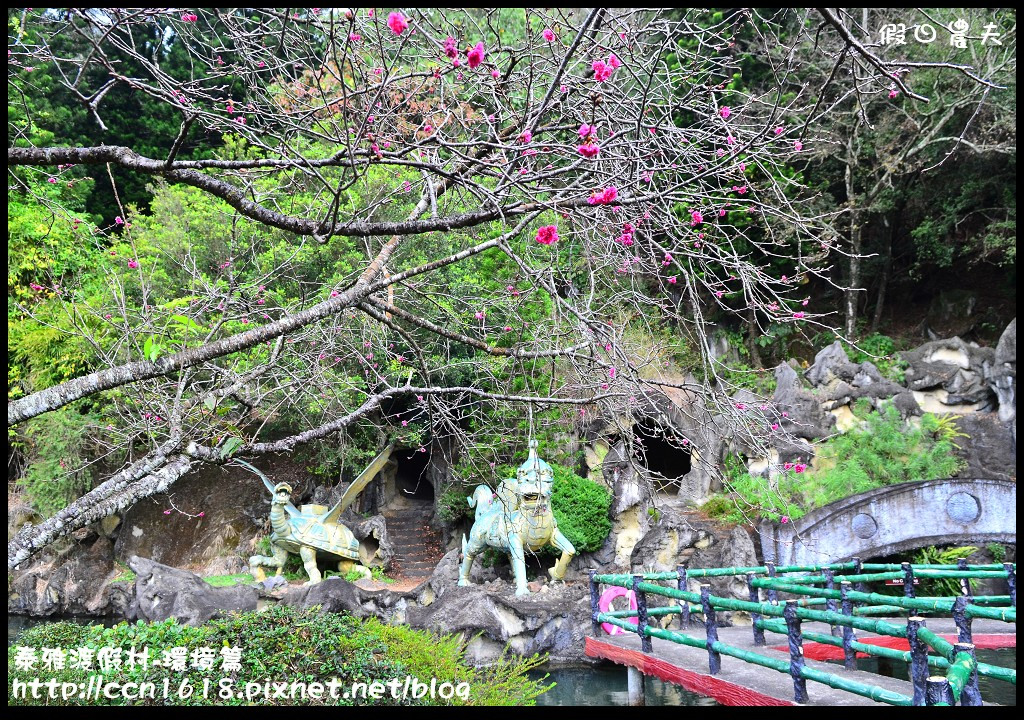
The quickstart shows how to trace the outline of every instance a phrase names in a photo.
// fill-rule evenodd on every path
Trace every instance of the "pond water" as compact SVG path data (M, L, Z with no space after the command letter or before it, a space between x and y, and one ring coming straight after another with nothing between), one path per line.
M587 668L563 668L530 672L531 679L539 679L548 674L547 682L557 682L556 686L538 698L537 706L569 706L573 705L596 706L628 706L627 689L627 670L624 666L609 663ZM689 692L673 684L665 683L653 677L645 677L645 696L647 706L708 706L719 705L715 700Z

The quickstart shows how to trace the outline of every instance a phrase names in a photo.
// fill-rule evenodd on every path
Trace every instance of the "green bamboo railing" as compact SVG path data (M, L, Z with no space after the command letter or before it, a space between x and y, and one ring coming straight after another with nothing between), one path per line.
M810 566L772 566L690 569L639 575L591 573L591 605L595 631L602 621L641 635L643 652L652 652L651 637L707 650L712 675L720 669L720 654L792 675L797 702L806 702L804 682L808 679L887 703L901 705L982 704L977 682L978 675L1016 684L1016 670L977 661L970 638L973 617L1016 623L1016 564L966 565L863 564L855 558L853 562ZM852 667L857 652L911 663L914 698L805 666L802 655L802 639L843 648L847 668ZM790 661L719 642L714 610L744 611L753 617L755 644L764 644L764 631L788 635ZM1007 579L1011 595L974 597L914 597L912 580L919 579L960 579L967 594L970 579ZM689 579L727 577L745 574L752 599L748 601L711 595L708 584L698 593L685 589ZM952 614L958 628L959 642L951 643L924 626L922 617L910 617L906 626L868 617L872 615L894 615L923 612ZM638 609L600 612L597 605L599 583L632 589L636 594ZM648 619L678 615L684 628L694 614L702 616L708 638L702 639L648 624ZM852 584L902 578L906 586L904 597L854 590ZM854 630L910 640L911 650L907 651L856 641ZM801 620L830 624L842 637L800 629ZM663 607L647 608L647 595L662 596L678 603ZM926 677L928 666L947 671L944 676ZM777 593L804 596L779 604ZM759 589L768 591L769 600L763 603L758 596ZM658 581L674 581L678 587L658 586Z

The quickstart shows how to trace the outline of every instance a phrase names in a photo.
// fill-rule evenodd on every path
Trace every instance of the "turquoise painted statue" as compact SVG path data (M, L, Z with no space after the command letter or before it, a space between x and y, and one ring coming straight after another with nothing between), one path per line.
M574 546L559 530L550 506L550 500L553 486L553 472L551 466L536 455L537 441L531 440L528 459L519 467L515 478L504 479L495 493L486 485L479 485L468 499L470 507L475 508L475 520L468 539L463 535L459 586L471 585L469 577L474 558L488 545L510 554L514 572L517 596L529 594L526 581L525 550L536 551L551 545L561 551L561 555L549 572L552 580L562 580L569 562L576 553Z

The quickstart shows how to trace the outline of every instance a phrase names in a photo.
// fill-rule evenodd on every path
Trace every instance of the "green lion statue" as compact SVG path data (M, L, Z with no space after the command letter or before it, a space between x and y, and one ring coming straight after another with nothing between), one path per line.
M496 493L485 485L478 486L467 500L476 511L475 520L468 541L463 535L462 544L463 560L460 569L459 586L470 586L469 574L475 557L487 546L498 548L510 555L515 576L517 596L530 594L526 583L525 550L536 551L550 544L563 552L549 572L554 581L562 580L569 562L576 553L574 546L558 529L556 520L549 505L553 486L553 472L550 465L537 456L537 440L531 440L528 459L518 469L516 478L503 480Z

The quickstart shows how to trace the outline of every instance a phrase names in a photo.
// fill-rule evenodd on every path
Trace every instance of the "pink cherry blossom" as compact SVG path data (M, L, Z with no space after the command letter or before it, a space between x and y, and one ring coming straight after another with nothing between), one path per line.
M691 226L695 226L703 223L704 219L702 214L699 210L695 210L691 212Z
M596 139L591 137L596 135L597 129L596 125L590 125L585 123L580 126L578 133L581 138L585 140L589 138Z
M794 464L790 462L785 462L783 466L784 470L788 471L788 470L792 469Z
M139 263L138 261L133 259L128 262L128 267L132 269L135 269L139 267Z
M677 282L677 276L672 276L668 278L668 283L671 284L676 284Z
M169 509L163 511L163 514L168 515L170 515L172 511Z
M724 119L728 119L731 114L731 109L727 106L723 106L719 112L720 116Z
M467 53L468 64L471 69L475 68L483 62L485 55L485 48L484 43L481 41Z
M801 319L805 317L805 313L801 311L799 311L793 313L793 317L797 319Z
M475 318L479 320L483 320L485 317L485 312L483 311L479 311L475 313Z
M595 191L595 193L590 196L587 201L589 205L608 204L614 203L618 196L618 189L614 186L610 186L599 192Z
M458 57L458 52L455 38L449 36L445 38L444 46L444 50L447 57L454 59Z
M527 128L519 137L519 141L523 144L529 144L532 140L532 132Z
M780 521L783 524L787 524L789 521L789 517L785 515L781 516Z
M610 78L614 69L601 60L597 60L592 63L592 67L595 79L599 82L604 82Z
M739 402L735 404L736 409L740 410L744 410L748 407L743 403Z
M794 141L794 147L795 151L801 151L803 147L803 143L799 140Z
M115 217L115 224L120 225L124 225L124 221L120 216L116 216L118 217Z
M785 129L781 126L775 128L774 133L777 136L782 134L784 130Z
M557 231L557 227L553 225L539 227L536 234L536 241L541 244L550 245L558 241L559 237Z
M32 283L31 282L30 287L33 291L38 291L43 289L43 286L40 285L36 283Z
M491 72L492 77L496 79L500 77L500 73L497 69L493 69Z
M613 366L609 368L608 375L610 379L614 379L616 376L616 368Z
M619 68L622 64L621 62L613 52L608 56L607 65L613 70Z
M401 12L393 12L388 15L387 24L394 34L399 35L408 28L408 22Z
M542 33L543 38L549 43L555 41L555 35L553 31L549 28L545 28Z
M894 99L898 96L899 92L897 90L893 89L888 94L889 99Z

